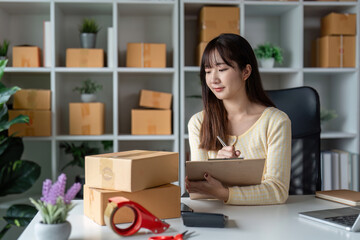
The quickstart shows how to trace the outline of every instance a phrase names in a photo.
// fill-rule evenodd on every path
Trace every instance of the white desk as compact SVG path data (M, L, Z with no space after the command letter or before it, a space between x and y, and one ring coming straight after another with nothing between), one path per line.
M163 235L173 235L188 230L197 232L194 236L188 239L224 240L229 239L257 239L278 240L285 239L294 240L299 239L304 240L310 240L314 239L318 240L360 239L360 233L349 232L298 217L298 212L342 207L347 206L328 201L317 199L313 196L290 196L286 204L267 206L229 206L217 201L209 201L191 200L187 198L181 200L197 212L206 212L223 213L229 216L229 221L226 228L193 228L184 226L181 218L165 220L172 226ZM123 238L115 234L106 226L100 226L95 223L83 215L83 208L82 201L77 201L77 206L70 213L68 220L72 223L72 230L70 239L77 240L85 239L88 240L102 239L109 240ZM40 221L41 217L38 213L19 238L21 240L35 239L34 234L34 223ZM147 239L155 234L146 234L146 230L141 232L142 233L135 236L128 237L125 239Z

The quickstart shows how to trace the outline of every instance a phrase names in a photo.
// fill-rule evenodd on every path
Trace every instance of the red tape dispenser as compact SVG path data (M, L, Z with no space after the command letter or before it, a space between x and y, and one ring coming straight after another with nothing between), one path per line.
M104 219L107 226L108 226L116 233L123 236L129 236L134 234L138 232L141 228L145 228L151 231L156 234L161 233L167 230L170 226L169 224L153 215L141 205L126 198L122 197L112 197L114 198L109 198L109 202L105 211L104 215ZM128 227L123 229L116 227L114 220L115 213L122 207L128 207L133 211L134 215L134 219L132 224Z

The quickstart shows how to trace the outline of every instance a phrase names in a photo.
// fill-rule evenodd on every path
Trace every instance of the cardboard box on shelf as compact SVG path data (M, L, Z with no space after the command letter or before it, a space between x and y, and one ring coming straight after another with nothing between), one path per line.
M180 217L181 210L180 207L180 200L181 198L180 187L170 184L160 186L130 193L128 192L109 190L94 188L84 185L84 214L96 223L100 225L105 225L104 218L104 214L109 198L120 196L124 197L141 205L157 217L161 219L176 218ZM114 224L132 222L134 215L131 209L124 207L117 211L114 217Z
M229 33L240 34L240 9L237 7L222 7L206 6L201 9L199 16L199 30L200 34L199 38L199 42L207 42L211 40L222 33Z
M320 66L319 59L319 38L316 39L311 42L311 61L310 63L311 67L318 67Z
M332 12L321 19L321 36L334 35L356 35L356 14L343 14Z
M70 48L66 49L66 67L97 67L99 68L104 67L104 50L102 49L95 49L75 48Z
M15 109L19 109L46 110L50 110L51 106L50 96L51 92L50 90L30 89L23 89L18 91L14 94L13 107Z
M169 109L171 108L172 94L164 92L152 91L144 89L140 91L140 95L139 106L144 107L162 109Z
M131 134L136 135L167 135L172 133L171 124L171 118L172 110L159 110L137 109L132 109L131 114Z
M197 66L201 66L201 61L203 53L208 43L209 42L200 42L197 47L195 59L196 59L196 62Z
M12 63L13 67L40 67L41 65L41 57L40 48L36 46L14 46L12 50Z
M133 150L129 151L88 156L85 157L85 184L91 187L129 192L133 192L173 182L178 181L178 170L179 158L178 153L172 152Z
M104 134L105 109L105 104L98 102L92 102L90 103L69 103L69 117L70 135L100 135Z
M142 68L146 67L159 68L166 68L166 44L160 43L127 43L126 62L126 67L137 67Z
M24 136L51 136L51 111L37 110L9 110L9 121L20 115L25 115L29 117L29 123L20 123L12 125L9 129L8 134L9 136L15 133L15 136L23 137Z
M319 67L355 67L355 62L356 36L324 36L319 39Z

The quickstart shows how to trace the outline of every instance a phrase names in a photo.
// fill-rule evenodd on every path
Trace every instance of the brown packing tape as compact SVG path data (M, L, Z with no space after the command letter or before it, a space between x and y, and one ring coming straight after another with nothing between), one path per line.
M82 125L81 128L81 134L85 135L89 135L91 132L91 126L89 125Z
M160 106L160 102L159 102L161 95L159 92L152 92L152 101L153 99L152 103L154 107L158 107Z
M85 118L89 116L90 114L90 105L88 104L82 104L81 107L81 112L82 118Z
M36 104L37 92L32 90L33 91L29 91L27 95L27 100L30 108L32 109L36 108Z
M144 151L146 152L142 152L134 153L126 154L119 156L118 155L113 157L108 157L111 158L119 158L130 159L134 157L143 156L154 154L154 152L150 152Z
M157 129L157 126L153 124L149 123L147 129L148 134L156 134L157 130L156 132Z
M99 162L100 165L99 170L100 171L99 173L101 177L101 186L103 186L103 188L112 189L113 189L115 180L114 178L113 167L113 160L105 158L102 158Z
M344 55L344 46L343 42L344 38L343 40L343 35L340 35L340 43L339 52L340 62L340 66L338 67L342 68L343 67Z

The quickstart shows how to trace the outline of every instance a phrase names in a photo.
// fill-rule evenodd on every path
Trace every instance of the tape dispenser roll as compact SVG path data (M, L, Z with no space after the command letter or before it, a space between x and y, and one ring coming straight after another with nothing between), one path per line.
M145 228L151 231L156 234L161 233L167 230L170 226L169 224L153 215L141 205L126 198L122 197L112 197L114 198L109 198L109 202L105 211L104 216L104 220L107 226L108 226L117 234L123 236L129 236L134 234L138 232L141 228ZM133 211L134 215L134 219L132 223L129 227L125 228L119 228L115 225L114 220L115 213L122 207L128 207Z

